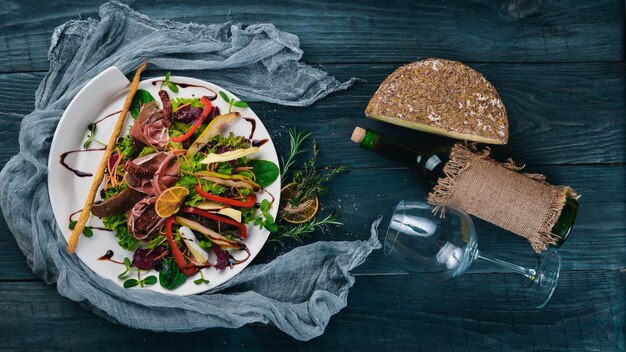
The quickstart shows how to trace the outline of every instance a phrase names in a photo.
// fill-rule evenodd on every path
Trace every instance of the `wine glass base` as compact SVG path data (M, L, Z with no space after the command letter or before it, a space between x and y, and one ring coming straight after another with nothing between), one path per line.
M560 272L561 260L559 253L553 249L548 249L540 254L539 262L534 277L531 277L532 283L532 288L541 300L539 305L535 308L543 308L551 298L556 288Z

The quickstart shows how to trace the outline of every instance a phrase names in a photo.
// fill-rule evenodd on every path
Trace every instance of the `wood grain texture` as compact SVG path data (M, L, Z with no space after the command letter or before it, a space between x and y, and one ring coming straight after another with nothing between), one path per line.
M619 163L626 161L626 121L625 117L626 73L624 64L592 64L471 64L490 80L500 92L509 116L511 137L508 145L493 147L494 155L502 159L512 157L519 162L530 164L564 164ZM346 91L336 93L307 108L294 108L262 103L250 104L267 126L279 150L287 150L289 141L287 133L292 126L312 131L322 150L340 150L340 153L322 153L319 163L364 167L397 167L402 165L363 150L349 140L353 128L358 125L375 129L393 138L419 149L429 148L434 145L453 142L451 140L410 130L365 118L363 113L370 98L384 78L395 69L396 65L365 64L361 65L330 65L325 68L342 80L355 76L367 80ZM0 95L0 104L5 107L0 113L0 123L7 128L0 129L0 133L4 138L0 139L0 166L6 162L16 141L20 118L32 111L34 104L33 95L44 73L28 74L1 74L0 79L13 88ZM193 76L220 84L219 73L175 72L176 74ZM157 71L146 72L146 77L160 75Z
M559 183L570 185L584 196L580 200L581 210L572 234L564 246L559 249L563 259L563 270L618 269L626 267L626 167L596 166L552 166L548 167L533 167L529 171L550 174ZM411 170L403 169L351 170L335 178L330 185L331 193L321 198L322 212L338 210L345 225L338 228L328 228L307 239L305 243L321 240L364 240L368 238L370 224L381 213L388 221L392 210L399 200L423 197L423 189ZM526 240L480 220L476 220L479 248L486 253L502 256L522 255L516 260L521 264L533 264L532 250ZM0 221L0 242L5 244L0 254L0 263L7 263L9 270L0 270L0 280L25 280L33 277L5 224ZM383 275L405 273L383 257L381 251L377 251L355 272L361 275ZM287 241L286 247L267 245L255 260L255 264L268 261L300 244ZM503 269L478 262L470 268L470 272L495 272ZM379 236L382 242L386 229L386 224L382 223ZM96 235L110 235L105 232Z
M387 2L383 8L378 1L275 1L271 4L254 4L247 1L212 2L209 10L205 1L197 0L183 3L141 0L130 1L132 8L149 16L185 22L208 23L224 22L229 19L247 24L270 21L280 29L299 35L305 55L304 59L310 63L405 62L420 58L435 56L474 62L556 62L621 61L623 57L624 2L616 0L576 1L546 1L490 0L456 1L452 0L420 2L404 0ZM98 18L97 13L101 1L88 0L79 2L67 0L50 2L29 0L3 0L0 12L0 72L21 72L48 69L47 51L54 28L69 20L91 17Z
M381 212L387 217L399 199L424 196L422 187L408 168L358 148L348 138L355 125L370 127L418 149L451 141L363 118L366 103L384 78L401 64L428 57L441 57L463 61L486 75L502 95L511 123L511 138L508 146L492 148L499 159L511 156L530 165L526 171L545 173L551 183L570 185L582 194L580 215L571 237L561 249L563 270L555 296L545 310L529 310L518 295L519 276L477 261L467 274L453 282L432 284L397 267L376 250L355 272L357 280L349 295L348 307L333 317L324 335L306 343L293 340L273 327L257 324L237 329L215 329L185 334L154 332L131 329L106 321L56 293L55 286L47 286L31 273L3 218L0 225L0 350L149 350L308 351L331 350L393 351L448 350L497 351L561 350L566 351L624 351L626 259L626 65L624 61L624 1L612 0L574 1L531 0L413 1L319 1L303 0L256 3L240 0L226 2L142 0L127 1L134 9L153 17L195 23L243 22L247 24L271 21L280 29L299 35L306 63L318 64L342 81L354 76L364 80L345 92L336 93L307 108L292 108L260 103L251 104L271 132L280 152L288 148L288 129L293 126L312 131L322 150L320 165L348 165L349 171L331 183L331 192L322 198L323 210L340 209L345 226L316 233L305 243L321 240L363 240L369 236L369 224ZM95 18L102 0L72 1L0 0L0 169L19 149L17 138L22 118L34 108L34 93L48 66L47 53L53 28L69 20ZM532 251L525 240L477 220L479 246L485 253L527 265L532 264ZM254 262L267 261L297 245L289 242L285 247L266 246ZM209 73L189 75L220 83L219 74Z
M132 329L110 323L56 293L55 289L40 282L0 283L0 350L58 350L69 351L102 350L154 350L157 345L159 350L297 351L344 350L373 351L431 351L435 350L526 351L530 350L605 351L623 350L624 336L623 328L624 302L622 274L617 271L591 271L587 272L564 272L552 301L545 310L529 310L520 306L510 288L519 283L515 274L469 274L456 281L442 284L427 283L414 275L378 277L359 277L350 292L347 307L331 319L324 335L308 342L298 342L272 327L258 324L237 329L213 329L185 334L154 332Z

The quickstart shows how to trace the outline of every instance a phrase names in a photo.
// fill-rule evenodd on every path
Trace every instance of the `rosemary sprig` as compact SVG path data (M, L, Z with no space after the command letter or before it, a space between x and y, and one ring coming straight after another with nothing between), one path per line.
M307 131L302 132L293 128L289 130L290 142L290 151L287 160L281 157L282 167L281 183L285 185L288 175L288 171L290 167L294 164L296 157L300 154L306 150L301 150L302 143L309 137L311 133Z
M326 225L343 225L343 223L339 222L335 213L331 213L321 220L314 219L309 222L300 224L294 227L290 228L281 225L279 232L271 235L268 241L279 245L284 246L284 240L289 239L293 239L300 243L302 243L304 237L308 236L316 230Z

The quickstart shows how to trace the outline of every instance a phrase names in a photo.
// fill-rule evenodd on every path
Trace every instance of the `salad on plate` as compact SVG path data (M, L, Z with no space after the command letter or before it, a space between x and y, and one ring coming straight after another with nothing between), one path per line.
M276 226L269 210L273 205L273 194L259 202L263 190L277 180L280 173L277 163L255 157L266 140L253 140L255 120L243 117L239 110L248 104L230 97L222 91L217 94L171 98L166 88L173 92L179 92L176 84L169 81L169 73L162 82L157 99L145 90L138 90L134 96L130 111L134 121L127 135L119 138L106 166L104 182L99 194L101 198L91 208L92 214L100 218L107 229L114 231L119 246L133 253L132 258L113 259L113 252L109 250L101 259L121 264L126 269L118 277L126 288L148 286L158 283L166 289L175 289L184 283L188 277L199 274L196 285L209 284L202 273L202 269L221 270L246 262L251 254L245 242L254 227L264 228L272 232ZM248 137L223 131L230 125L242 119L250 121L252 132ZM228 105L228 111L223 111L214 103L219 98ZM158 271L158 277L144 274L151 269Z

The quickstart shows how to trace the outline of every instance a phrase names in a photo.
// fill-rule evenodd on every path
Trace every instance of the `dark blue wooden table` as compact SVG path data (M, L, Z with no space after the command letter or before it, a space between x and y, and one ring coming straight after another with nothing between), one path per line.
M545 173L552 183L570 185L582 194L580 216L572 236L562 248L563 270L554 298L544 310L531 310L507 302L507 289L516 275L496 271L491 265L476 265L458 281L437 285L426 283L386 261L380 253L375 253L357 271L357 280L349 295L348 306L333 318L324 335L309 342L297 342L271 326L255 325L234 330L214 329L188 334L163 333L135 330L109 323L62 296L31 273L4 220L0 220L0 349L5 350L212 350L498 350L624 350L626 239L626 145L624 35L624 2L608 0L580 1L519 0L342 2L310 1L267 1L259 5L237 0L220 2L131 1L132 8L156 18L203 23L233 21L247 23L268 21L300 37L306 63L319 64L342 80L355 76L365 80L347 91L335 94L308 108L291 108L266 104L252 104L269 129L282 152L288 146L287 129L292 126L313 131L322 151L321 164L349 166L349 172L333 181L330 192L322 201L325 207L340 209L345 227L317 234L308 241L324 239L347 240L367 238L369 225L379 212L386 214L399 199L423 196L423 190L409 169L357 148L348 138L355 124L374 128L417 147L447 141L363 118L363 112L370 97L384 78L398 66L425 57L442 57L463 61L484 74L500 92L509 114L511 138L508 145L493 148L496 155L528 163L528 171ZM34 1L0 0L0 166L18 151L18 133L21 119L34 108L34 94L48 67L47 54L52 29L70 19L96 17L100 1ZM522 239L478 221L480 247L491 254L531 253L528 244ZM258 260L268 260L287 249L266 249Z

